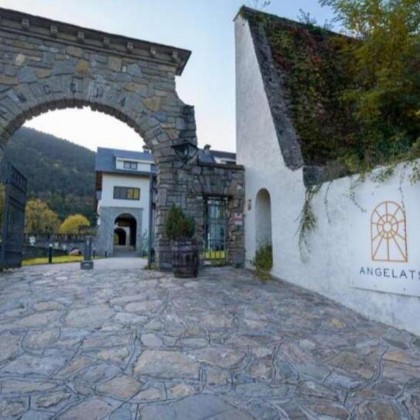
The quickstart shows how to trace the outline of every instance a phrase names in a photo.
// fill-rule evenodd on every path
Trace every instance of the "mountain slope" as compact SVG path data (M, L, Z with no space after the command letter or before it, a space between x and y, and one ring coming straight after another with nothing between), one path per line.
M28 178L28 198L38 198L47 202L51 209L57 213L62 221L70 214L81 213L88 217L92 224L95 218L94 199L95 175L94 170L95 152L62 139L30 128L22 127L9 141L5 150L4 159L11 162Z

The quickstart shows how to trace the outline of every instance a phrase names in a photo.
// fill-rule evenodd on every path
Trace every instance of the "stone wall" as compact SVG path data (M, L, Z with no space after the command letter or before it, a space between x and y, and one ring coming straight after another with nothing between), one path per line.
M228 263L235 266L243 266L245 260L244 249L244 224L242 218L244 206L244 168L239 165L207 164L194 162L186 168L180 168L180 163L174 162L174 176L166 179L166 189L169 193L159 194L160 205L166 209L157 217L156 224L159 232L163 232L167 212L173 203L185 209L186 213L194 217L197 225L195 238L202 249L203 246L204 228L204 206L206 197L226 197L228 201L227 215L228 221L227 231ZM156 251L163 256L164 262L163 268L171 268L170 244L163 235L158 242L161 248ZM176 185L181 194L177 195L171 192Z

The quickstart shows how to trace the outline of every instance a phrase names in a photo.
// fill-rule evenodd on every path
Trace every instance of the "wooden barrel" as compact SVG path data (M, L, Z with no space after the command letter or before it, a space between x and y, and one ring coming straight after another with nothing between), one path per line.
M198 273L199 265L199 255L197 246L191 241L174 241L172 244L172 262L173 266L174 276L178 278L184 278L197 277Z

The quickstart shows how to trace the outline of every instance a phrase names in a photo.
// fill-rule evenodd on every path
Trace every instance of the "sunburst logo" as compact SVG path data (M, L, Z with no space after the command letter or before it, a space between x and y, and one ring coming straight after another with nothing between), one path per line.
M406 216L403 207L392 201L384 201L377 206L373 211L371 217L371 257L373 261L400 262L408 262L407 245L406 222Z

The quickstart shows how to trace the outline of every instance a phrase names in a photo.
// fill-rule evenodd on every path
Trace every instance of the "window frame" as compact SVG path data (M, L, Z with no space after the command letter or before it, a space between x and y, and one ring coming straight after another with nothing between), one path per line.
M138 162L126 160L123 160L123 167L124 169L133 170L138 170Z
M113 185L113 199L120 200L140 201L141 191L141 189L136 187L130 187Z

